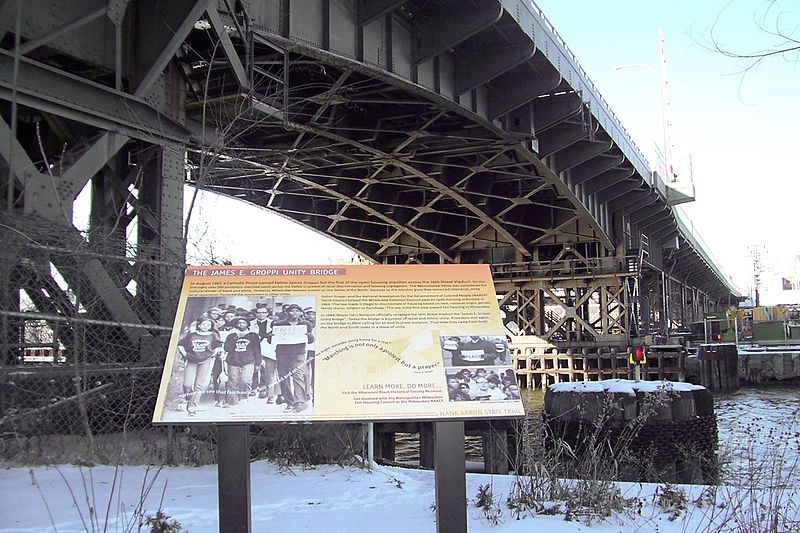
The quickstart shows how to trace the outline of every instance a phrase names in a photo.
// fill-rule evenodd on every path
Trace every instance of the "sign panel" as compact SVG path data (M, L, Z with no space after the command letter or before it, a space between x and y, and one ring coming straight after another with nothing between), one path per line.
M184 282L153 419L154 423L230 423L280 421L358 421L433 420L522 417L524 413L488 265L346 265L342 266L316 266L188 267Z

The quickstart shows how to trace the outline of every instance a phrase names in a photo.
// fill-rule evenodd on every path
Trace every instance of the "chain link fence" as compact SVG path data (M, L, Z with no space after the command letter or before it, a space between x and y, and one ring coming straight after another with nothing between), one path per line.
M57 463L83 461L110 463L205 464L216 462L216 430L213 426L155 427L151 423L185 266L183 260L164 260L162 251L154 252L149 243L141 241L132 246L130 235L110 233L87 235L36 217L13 215L0 210L0 240L3 244L0 280L0 457L22 463ZM365 455L365 431L361 424L285 425L252 426L251 457L267 457L283 465L329 462L351 462Z
M35 451L36 443L60 434L74 448L76 435L88 444L87 456L103 459L100 435L152 431L151 420L184 267L182 260L165 260L162 250L155 254L147 242L141 241L132 246L128 235L111 232L88 234L37 217L16 215L0 211L0 240L3 244L3 257L0 272L0 431L3 437L3 455Z

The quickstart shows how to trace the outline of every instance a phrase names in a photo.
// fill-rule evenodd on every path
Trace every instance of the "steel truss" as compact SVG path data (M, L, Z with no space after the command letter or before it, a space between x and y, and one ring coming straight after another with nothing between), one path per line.
M535 269L518 299L534 309L525 326L549 338L596 338L630 331L636 304L631 301L626 260L647 230L658 244L683 232L646 177L638 174L626 140L618 136L614 120L592 108L593 89L554 68L550 54L538 49L510 2L433 2L369 2L342 0L307 3L308 18L291 2L220 2L185 0L158 2L86 2L76 14L71 3L7 2L0 5L0 173L7 223L7 241L21 226L47 226L51 230L35 237L36 246L86 251L91 255L21 252L3 266L4 310L18 312L19 289L42 295L37 304L43 314L57 312L79 292L92 301L86 319L117 322L133 354L147 338L144 326L169 323L180 274L184 253L183 184L190 184L271 209L341 242L360 254L380 263L480 262L518 265L575 263L563 270L564 280ZM655 261L685 284L710 294L724 290L711 262L684 239L684 246ZM72 224L73 202L89 182L93 192L90 232L82 236ZM353 23L353 51L344 50L332 25ZM21 287L14 273L22 264L28 288ZM55 269L68 287L56 290ZM131 258L128 266L107 258Z

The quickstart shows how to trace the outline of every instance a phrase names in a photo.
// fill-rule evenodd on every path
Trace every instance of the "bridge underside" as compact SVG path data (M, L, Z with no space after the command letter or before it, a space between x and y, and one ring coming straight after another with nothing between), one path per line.
M703 250L682 227L655 176L643 171L618 125L560 43L542 44L552 33L524 1L378 1L346 0L238 2L193 0L163 2L86 0L80 4L57 2L0 3L0 234L4 250L0 280L3 365L18 366L26 349L48 347L64 353L68 362L114 369L151 365L162 358L184 262L183 190L186 183L267 208L337 240L378 263L491 263L502 310L522 331L556 345L626 344L631 337L683 328L709 310L730 304L733 294ZM89 232L81 232L72 224L74 201L88 185L92 194Z
M272 70L256 76L253 92L260 95L254 107L250 95L235 95L238 86L220 87L220 92L234 97L189 106L191 118L213 117L213 124L225 132L225 143L213 165L203 164L218 155L215 151L191 152L194 165L191 181L205 188L278 211L323 234L331 236L376 262L512 262L537 254L554 256L565 242L578 245L593 256L610 247L609 240L562 185L552 178L539 160L523 147L525 136L507 133L463 115L456 104L414 91L373 74L355 71L356 65L331 65L332 57L318 58L257 48L255 52ZM285 80L284 86L273 82L275 78Z

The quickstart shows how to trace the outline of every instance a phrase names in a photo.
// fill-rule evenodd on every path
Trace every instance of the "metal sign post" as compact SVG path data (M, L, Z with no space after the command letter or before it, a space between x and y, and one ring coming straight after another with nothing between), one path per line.
M220 533L251 533L251 500L249 446L249 425L217 425L218 480L219 528Z
M466 476L464 426L464 421L434 422L434 454L436 519L437 533L467 533L466 493Z

